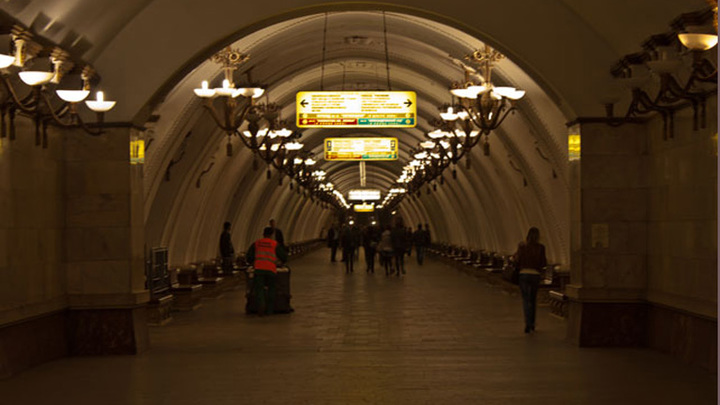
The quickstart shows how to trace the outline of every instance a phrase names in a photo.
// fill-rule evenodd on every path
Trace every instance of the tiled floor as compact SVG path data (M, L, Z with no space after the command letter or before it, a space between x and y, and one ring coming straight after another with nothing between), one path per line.
M211 301L191 313L176 314L171 324L151 329L151 349L143 355L63 359L34 368L0 384L0 404L90 404L94 405L139 404L391 404L717 404L717 376L647 349L580 349L563 342L564 322L550 316L544 307L538 315L538 332L532 336L524 335L520 300L467 275L432 260L419 268L411 258L407 276L387 278L380 272L370 276L360 270L345 276L342 263L329 263L326 249L292 262L293 314L260 318L245 316L243 291L238 290Z

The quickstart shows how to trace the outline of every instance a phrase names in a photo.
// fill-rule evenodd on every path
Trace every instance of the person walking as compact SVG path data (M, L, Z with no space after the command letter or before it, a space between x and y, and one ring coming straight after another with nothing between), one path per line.
M344 227L340 237L340 243L342 247L344 260L345 260L346 274L353 273L354 259L355 250L356 250L360 243L360 232L356 225L352 224Z
M277 272L277 264L287 262L288 257L283 245L272 239L274 231L271 227L266 227L263 232L263 238L256 241L250 246L246 254L247 261L253 264L253 285L252 289L255 297L255 306L259 315L272 314L274 310L275 286L275 279Z
M535 322L537 294L541 277L541 273L547 264L544 245L539 243L540 236L539 229L532 226L529 230L525 241L519 243L517 252L513 255L519 269L519 285L522 296L525 325L524 333L529 333L535 331Z
M331 250L331 262L336 262L336 254L339 243L340 232L336 224L333 224L331 228L328 230L327 239L327 243Z
M415 246L418 265L422 265L424 261L424 256L425 250L429 243L429 241L427 238L428 234L422 229L422 224L418 224L418 229L413 233L413 237L412 239Z
M223 230L220 237L219 245L219 249L221 257L221 264L223 273L231 273L233 269L233 264L235 256L234 249L231 238L231 222L224 222L223 226Z
M380 255L380 264L384 267L386 276L390 275L392 271L392 267L393 249L392 245L391 228L388 224L385 229L382 233L380 237L380 241L378 245L377 249Z
M380 236L377 228L373 225L370 225L365 228L363 236L363 246L365 254L366 268L367 273L374 273L375 254L379 242Z
M407 229L404 227L402 217L395 217L395 226L391 232L392 247L395 259L395 271L397 276L399 277L401 272L405 275L404 260L404 256L407 252L410 242L407 233Z

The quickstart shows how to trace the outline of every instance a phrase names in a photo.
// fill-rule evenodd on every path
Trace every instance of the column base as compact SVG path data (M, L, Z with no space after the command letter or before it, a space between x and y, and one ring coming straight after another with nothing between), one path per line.
M568 340L581 347L642 347L647 345L648 304L639 302L582 302L570 300L568 311Z
M145 305L129 308L69 309L68 314L68 336L70 347L70 354L79 356L92 355L104 355L137 354L142 352L148 348L149 344L147 309Z

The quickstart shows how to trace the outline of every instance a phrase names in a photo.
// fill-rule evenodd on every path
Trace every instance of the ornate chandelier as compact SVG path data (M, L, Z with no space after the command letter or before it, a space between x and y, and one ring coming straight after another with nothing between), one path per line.
M444 107L445 111L440 114L443 121L455 123L452 128L454 132L461 131L468 137L473 133L472 128L473 124L478 132L473 135L487 135L492 131L498 128L509 114L516 109L516 101L524 96L525 91L506 86L495 86L492 82L492 69L494 64L505 58L503 54L486 44L483 50L477 50L465 58L480 66L481 82L475 82L470 76L475 70L464 65L465 81L453 83L450 92L458 98L458 103Z
M237 50L230 47L226 47L211 58L213 62L220 64L224 73L224 79L220 87L210 88L207 81L203 81L201 87L194 90L195 94L204 100L204 106L209 112L215 122L227 135L227 155L232 157L232 135L238 136L244 145L254 152L259 154L268 164L277 157L279 151L286 145L301 135L286 128L284 120L279 119L279 108L273 103L259 103L255 101L265 93L265 89L259 86L251 85L244 87L236 87L233 77L234 71L249 59L248 55L243 54ZM247 124L245 130L241 131L243 124ZM252 166L257 169L257 163Z

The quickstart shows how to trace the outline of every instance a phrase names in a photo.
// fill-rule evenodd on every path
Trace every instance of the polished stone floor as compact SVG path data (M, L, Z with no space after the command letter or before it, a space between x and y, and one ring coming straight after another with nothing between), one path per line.
M535 335L524 335L520 299L433 260L419 268L411 258L406 276L387 278L382 274L366 275L362 261L353 275L344 275L343 263L329 263L326 249L291 262L294 313L263 318L244 315L244 292L239 289L207 302L193 312L176 314L171 324L151 329L151 350L137 356L69 358L45 364L0 382L0 404L90 404L94 405L137 404L169 405L216 404L589 404L717 404L717 376L649 349L580 349L564 342L564 323L540 307Z

